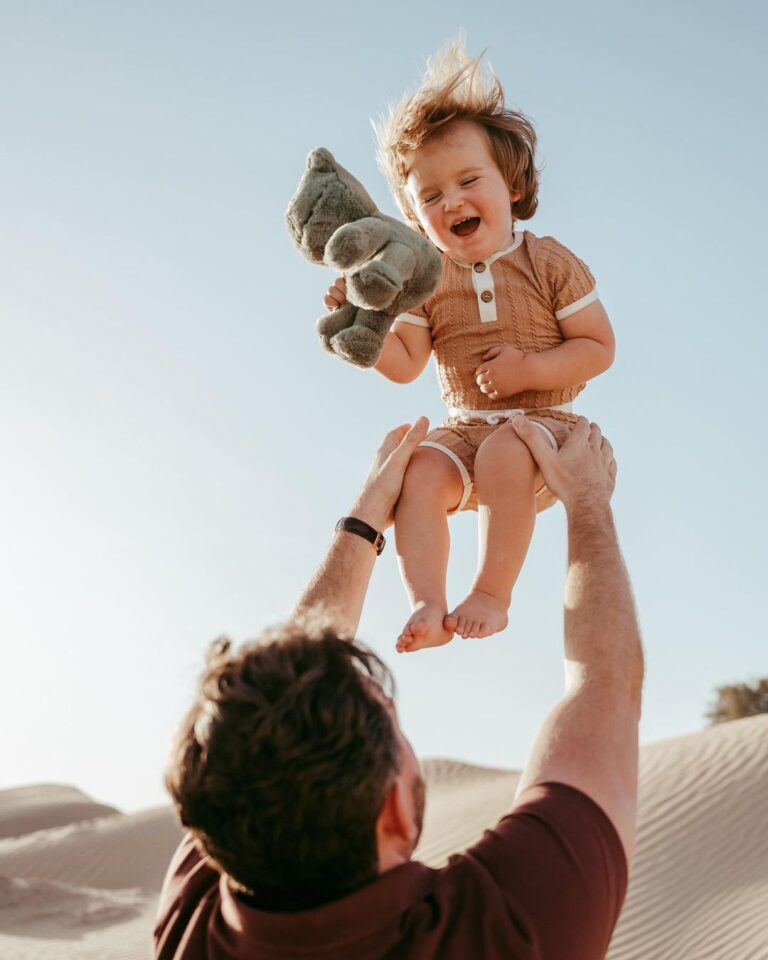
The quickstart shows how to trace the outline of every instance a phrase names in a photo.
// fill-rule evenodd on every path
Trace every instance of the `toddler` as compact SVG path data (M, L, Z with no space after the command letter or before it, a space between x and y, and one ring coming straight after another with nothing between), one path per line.
M396 319L375 368L392 382L407 383L419 376L433 352L443 398L448 407L448 418L424 440L410 462L395 516L396 549L413 611L397 641L398 651L411 651L448 642L456 632L463 637L483 637L505 629L511 594L531 540L536 512L553 503L526 445L517 436L510 420L524 412L555 448L563 444L577 418L569 409L587 380L609 368L614 356L614 336L587 266L556 240L516 229L516 221L531 218L537 207L538 175L535 160L536 137L529 119L505 107L502 86L456 43L431 60L419 89L395 107L377 129L380 165L408 222L432 240L444 256L440 286L422 308ZM447 610L446 577L449 549L448 513L476 508L479 519L479 564L470 592L458 606ZM343 278L329 289L324 302L330 308L346 303Z

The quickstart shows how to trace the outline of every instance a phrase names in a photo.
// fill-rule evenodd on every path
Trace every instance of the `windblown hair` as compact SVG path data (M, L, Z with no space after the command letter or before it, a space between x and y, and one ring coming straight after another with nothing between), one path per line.
M302 910L336 899L376 877L378 868L375 826L386 793L399 769L400 751L392 718L382 695L390 696L394 682L388 669L373 652L328 630L315 631L305 625L288 622L235 651L227 638L212 642L196 700L182 724L166 772L166 783L180 818L215 865L259 905L272 910Z
M393 191L397 203L407 220L423 233L415 209L406 188L406 180L409 172L408 155L423 145L428 139L445 131L447 125L456 120L472 121L487 135L493 156L511 192L519 192L522 196L511 204L513 219L531 219L537 209L539 177L535 156L537 139L532 121L523 114L505 107L503 87L489 66L484 71L481 57L469 58L460 39L448 45L429 60L420 86L389 110L389 114L374 125L378 144L378 162Z

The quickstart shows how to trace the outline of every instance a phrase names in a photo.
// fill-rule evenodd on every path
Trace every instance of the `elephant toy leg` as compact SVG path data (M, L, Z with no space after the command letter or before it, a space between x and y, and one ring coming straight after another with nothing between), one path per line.
M358 309L354 324L342 330L332 338L331 348L334 353L355 365L366 368L374 365L379 357L385 337L393 321L393 317L382 312Z
M332 344L333 338L341 332L354 324L359 308L349 303L334 310L329 314L322 317L316 322L316 328L323 347L330 352L336 352Z

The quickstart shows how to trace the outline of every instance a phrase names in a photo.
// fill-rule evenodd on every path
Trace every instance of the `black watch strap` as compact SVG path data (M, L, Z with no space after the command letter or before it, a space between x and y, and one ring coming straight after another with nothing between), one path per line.
M354 517L342 517L337 523L335 529L338 531L344 531L355 534L367 540L372 544L376 551L378 556L382 554L386 541L384 535L365 522Z

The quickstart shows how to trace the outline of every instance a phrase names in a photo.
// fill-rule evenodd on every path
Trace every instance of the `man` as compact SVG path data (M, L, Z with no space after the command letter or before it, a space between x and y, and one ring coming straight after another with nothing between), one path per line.
M295 620L235 652L225 640L213 645L197 699L183 725L166 778L182 821L191 830L176 853L165 882L155 934L156 956L164 960L287 960L291 958L462 960L594 960L604 956L624 898L634 842L637 784L637 733L644 662L629 582L621 559L609 505L617 471L610 444L583 417L559 453L521 416L513 423L567 514L569 558L565 623L566 693L545 722L522 776L510 813L471 848L437 871L411 859L422 825L424 790L417 760L398 723L384 663L353 640L377 551L371 543L390 520L408 460L427 429L425 420L390 433L350 514L358 520L338 531L323 564L299 602Z

